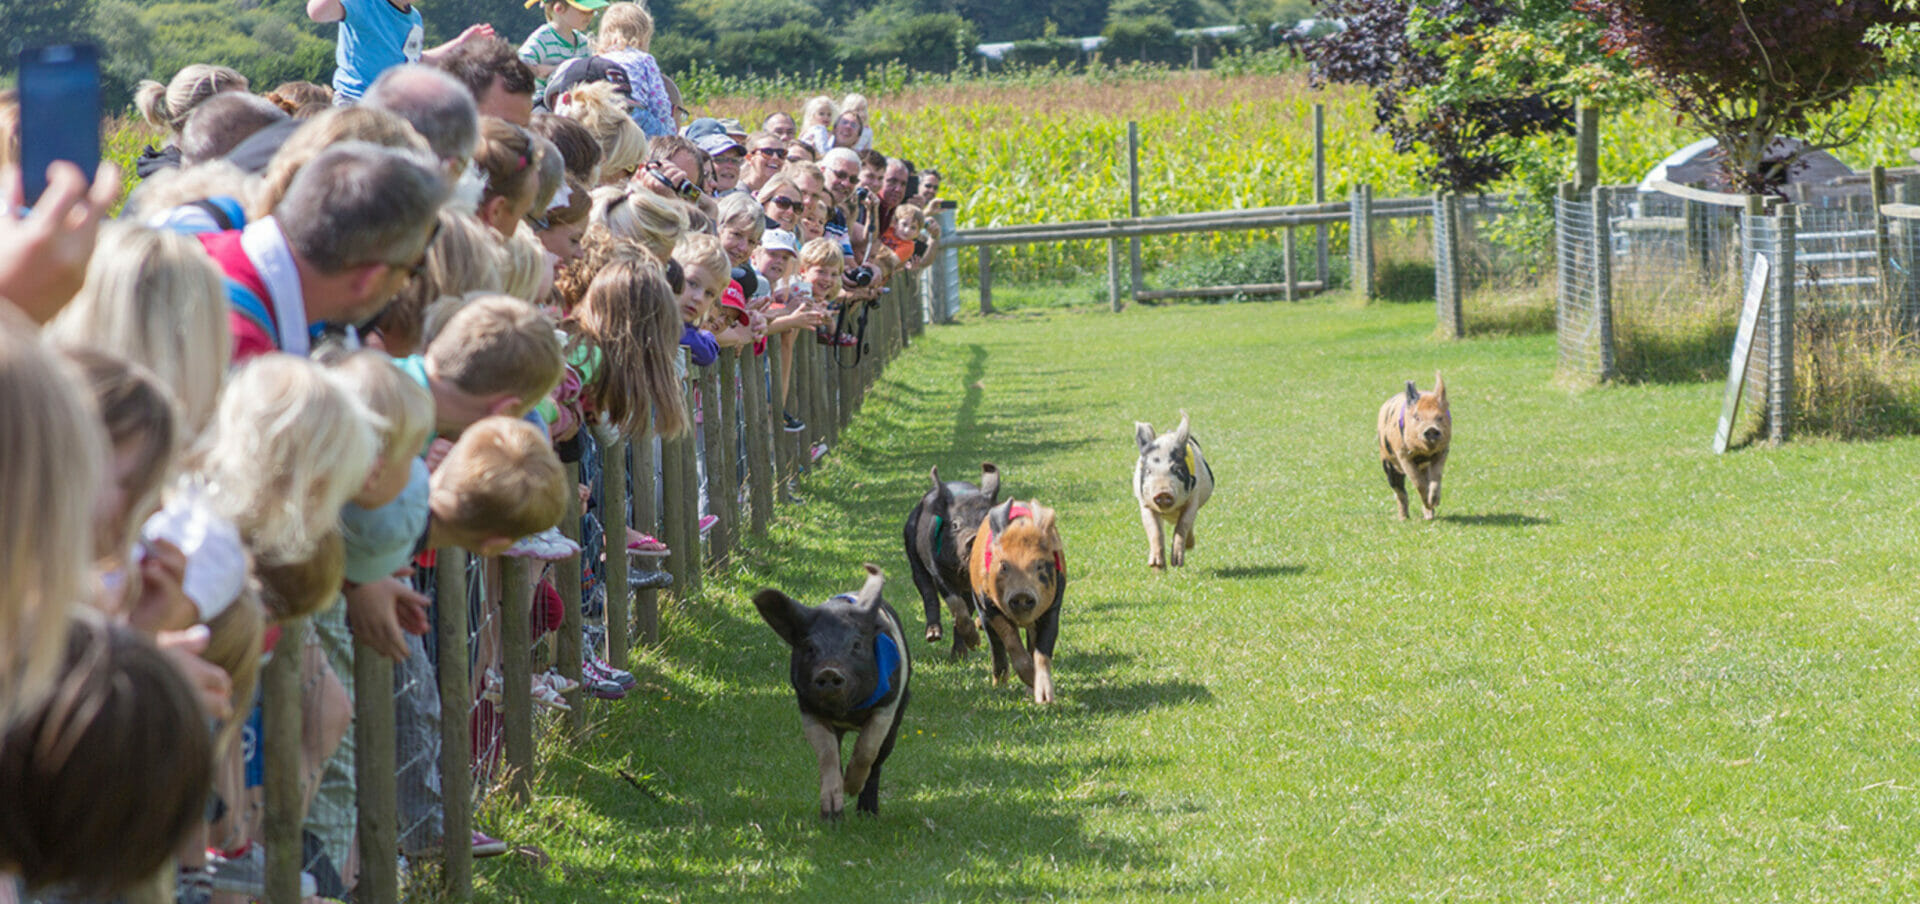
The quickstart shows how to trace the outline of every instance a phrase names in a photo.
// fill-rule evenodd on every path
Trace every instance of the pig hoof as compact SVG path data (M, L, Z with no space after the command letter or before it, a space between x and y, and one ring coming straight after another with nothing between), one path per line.
M925 640L930 643L936 643L943 639L943 632L940 624L929 624L926 629Z
M820 810L820 815L823 820L835 822L840 821L844 814L844 798L841 794L822 795Z

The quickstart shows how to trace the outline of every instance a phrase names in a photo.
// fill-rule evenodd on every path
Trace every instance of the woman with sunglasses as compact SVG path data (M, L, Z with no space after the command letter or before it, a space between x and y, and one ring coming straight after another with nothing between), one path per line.
M768 132L757 132L748 136L746 143L747 155L742 167L738 184L756 195L784 166L788 155L786 142L775 134Z

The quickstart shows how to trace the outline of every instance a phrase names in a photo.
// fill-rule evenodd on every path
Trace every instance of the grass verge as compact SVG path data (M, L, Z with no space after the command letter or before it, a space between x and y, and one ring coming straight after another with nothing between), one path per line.
M1920 441L1804 442L1711 455L1719 385L1647 382L1576 393L1554 385L1551 334L1435 342L1430 308L1334 301L1027 312L935 328L893 368L773 532L704 595L667 613L663 645L639 657L640 692L594 710L595 729L578 742L549 738L532 806L491 805L481 826L554 857L543 869L509 858L480 865L480 901L758 901L1160 900L1855 900L1909 894L1919 885L1910 820L1920 665L1912 654L1911 493L1880 475L1914 471ZM815 601L858 585L859 562L878 561L890 575L887 595L917 638L921 616L900 550L899 524L936 463L946 477L973 475L984 458L1002 465L1010 493L1059 507L1072 577L1057 664L1060 704L1045 710L987 682L985 662L948 663L915 639L914 700L884 782L881 817L825 827L815 820L815 775L785 681L785 650L746 601L763 584ZM1129 487L1134 418L1163 426L1187 408L1220 481L1185 570L1151 574ZM1454 407L1455 441L1439 522L1398 524L1372 448L1373 411L1407 378L1426 382L1444 370Z

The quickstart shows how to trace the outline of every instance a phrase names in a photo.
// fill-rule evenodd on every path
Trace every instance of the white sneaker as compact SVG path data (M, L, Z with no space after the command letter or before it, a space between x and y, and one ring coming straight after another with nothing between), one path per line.
M580 552L579 544L565 537L556 526L520 539L503 554L507 556L531 558L543 561L556 561L572 557Z

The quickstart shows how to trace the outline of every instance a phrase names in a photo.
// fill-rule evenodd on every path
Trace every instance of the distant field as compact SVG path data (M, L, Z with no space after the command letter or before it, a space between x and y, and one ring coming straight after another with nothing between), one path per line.
M667 617L664 644L639 658L640 692L592 710L596 726L583 743L549 741L531 807L493 806L480 826L555 858L544 870L507 857L478 865L482 901L1107 901L1860 901L1910 897L1919 885L1911 818L1920 663L1913 654L1912 493L1895 475L1920 467L1920 439L1709 451L1719 386L1689 382L1571 391L1554 385L1551 334L1436 342L1428 304L1356 306L1333 301L1050 312L936 326L887 373L841 443L741 565ZM988 683L984 661L949 664L918 638L921 619L900 547L900 523L936 463L945 477L973 475L982 459L1001 464L1009 494L1059 507L1071 579L1057 664L1060 704L1047 710ZM861 561L877 562L892 576L885 595L908 622L918 669L899 747L886 768L880 818L819 825L814 770L785 681L785 648L753 612L748 595L770 584L811 602L857 586ZM1220 482L1185 570L1151 574L1129 484L1134 418L1165 424L1187 408ZM1448 376L1457 426L1438 523L1399 523L1371 446L1374 409L1407 378L1428 386L1436 368Z

